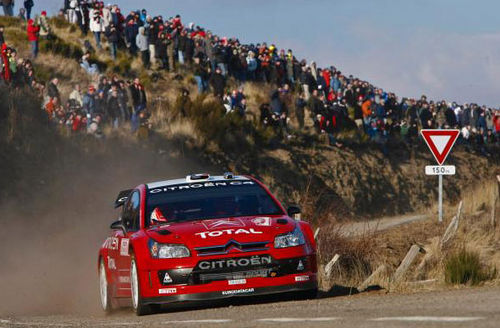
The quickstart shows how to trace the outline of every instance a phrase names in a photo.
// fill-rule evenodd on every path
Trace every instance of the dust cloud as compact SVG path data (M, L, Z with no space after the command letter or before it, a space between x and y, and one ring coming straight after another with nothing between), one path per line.
M113 201L119 191L146 182L183 176L190 172L214 170L194 161L174 158L168 151L159 154L139 146L130 146L105 142L97 154L87 150L42 163L36 172L28 172L22 184L33 184L33 190L0 202L0 315L83 314L100 314L97 271L97 252L109 232L109 224L118 217L118 211L113 209ZM52 170L49 181L41 181L43 170Z

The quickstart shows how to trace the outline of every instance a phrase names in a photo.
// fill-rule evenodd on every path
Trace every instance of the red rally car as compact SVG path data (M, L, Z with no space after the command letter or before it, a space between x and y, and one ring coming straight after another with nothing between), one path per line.
M105 311L110 311L117 306L131 301L134 311L139 315L149 313L153 306L175 302L212 300L222 298L292 292L297 292L306 297L315 297L317 290L316 244L309 223L293 218L300 215L300 207L290 206L287 211L260 181L248 176L236 176L228 172L222 176L211 176L207 174L194 174L185 178L144 184L133 189L120 192L115 202L115 207L123 207L119 220L111 224L112 232L99 250L98 265L101 304Z

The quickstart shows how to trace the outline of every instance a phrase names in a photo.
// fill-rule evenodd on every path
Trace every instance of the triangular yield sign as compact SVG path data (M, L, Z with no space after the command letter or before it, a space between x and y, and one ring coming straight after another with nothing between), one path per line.
M456 129L422 129L421 133L425 141L435 158L439 165L443 164L452 148L459 135L460 131Z

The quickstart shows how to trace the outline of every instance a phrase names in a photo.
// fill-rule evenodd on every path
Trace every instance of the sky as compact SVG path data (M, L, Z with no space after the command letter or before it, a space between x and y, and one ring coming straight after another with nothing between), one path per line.
M122 12L144 8L154 15L159 14L168 17L180 14L184 23L192 22L211 30L220 36L237 37L243 42L262 42L275 43L279 48L292 49L298 58L317 62L320 67L333 65L347 75L351 74L402 97L420 97L423 93L433 99L462 102L474 102L496 107L500 106L500 18L500 0L281 0L111 0L122 8ZM62 6L63 0L35 0L35 12L44 9L54 14Z

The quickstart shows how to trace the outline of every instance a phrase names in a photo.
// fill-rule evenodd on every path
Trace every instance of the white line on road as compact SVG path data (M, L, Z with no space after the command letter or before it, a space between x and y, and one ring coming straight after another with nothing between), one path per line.
M371 319L368 320L375 321L390 321L423 322L427 321L434 322L466 322L480 320L484 319L484 317L462 317L430 316L408 316L404 317L383 317Z
M338 320L341 318L335 317L319 317L315 318L267 318L259 319L256 321L263 322L312 322L331 321Z
M102 322L100 323L96 323L97 326L119 326L136 325L140 325L143 323L139 322L115 322L117 323L109 322Z
M32 326L49 327L47 326L54 327L71 327L75 326L75 324L57 323L36 322L11 322L13 321L9 322L10 325L28 326Z
M201 320L179 320L165 321L162 323L167 324L187 324L206 323L225 323L232 322L232 320L230 319L203 319Z

